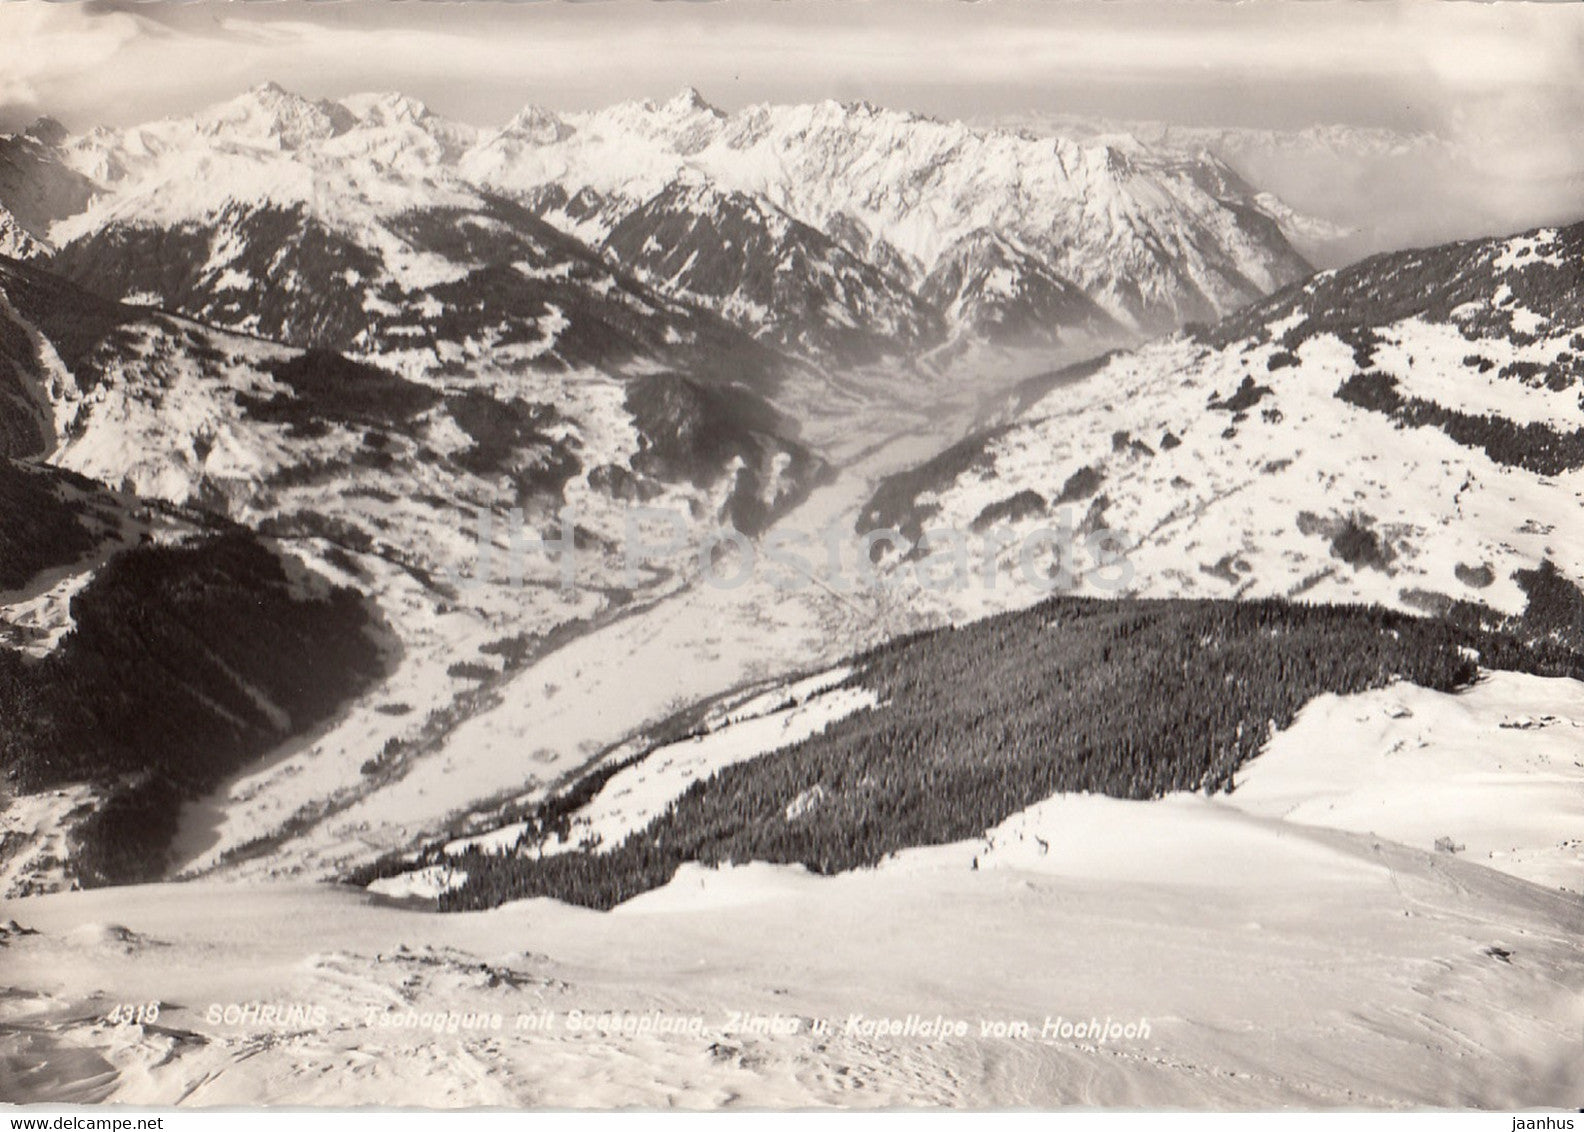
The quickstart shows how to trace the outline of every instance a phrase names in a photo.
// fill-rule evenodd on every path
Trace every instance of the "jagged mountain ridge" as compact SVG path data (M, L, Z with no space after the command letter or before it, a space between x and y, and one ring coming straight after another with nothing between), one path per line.
M593 113L557 115L535 108L483 140L462 161L470 179L509 192L529 192L551 182L606 198L647 199L686 170L703 174L726 189L754 193L899 275L908 263L927 274L948 247L975 229L990 228L1041 254L1052 271L1078 284L1111 314L1149 328L1220 314L1307 272L1307 266L1234 173L1213 158L1154 153L1135 142L1090 145L999 130L980 130L863 104L756 105L728 116L689 90L666 103L626 103Z
M1523 610L1547 561L1573 586L1584 580L1584 547L1571 535L1584 491L1584 225L1380 256L1297 284L1220 322L1034 382L1008 416L936 458L883 484L865 510L862 527L895 527L915 538L929 527L981 532L1004 525L1016 538L1066 520L1078 532L1077 584L1102 593L1101 578L1119 579L1083 553L1082 539L1099 530L1119 531L1132 545L1125 591L1153 596L1301 596L1440 612L1467 602L1510 616ZM1030 597L1048 582L1009 552L999 556L1001 593L969 586L954 597L918 596L956 614ZM885 568L904 578L912 563L892 555Z
M661 292L682 295L783 348L858 363L877 360L888 354L909 355L938 342L945 333L939 314L902 284L822 233L768 205L762 198L678 181L618 219L600 246L619 263L635 270Z
M1041 260L995 232L979 230L968 234L947 249L922 283L919 293L947 315L948 320L983 338L1003 342L1030 344L1055 341L1063 330L1078 330L1098 340L1119 335L1122 328L1074 284L1051 271Z

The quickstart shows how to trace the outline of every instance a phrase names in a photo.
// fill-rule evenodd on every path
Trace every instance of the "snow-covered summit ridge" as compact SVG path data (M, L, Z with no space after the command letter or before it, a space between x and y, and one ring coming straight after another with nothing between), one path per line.
M566 189L640 201L651 197L686 169L696 169L724 187L763 196L797 219L829 233L862 230L868 241L852 250L871 256L882 247L913 261L922 278L956 242L977 229L994 229L1035 250L1114 314L1148 323L1219 314L1306 273L1306 266L1248 187L1216 157L1152 150L1138 141L1086 142L948 122L864 103L757 104L728 115L685 93L664 104L626 103L599 111L559 115L560 129L548 137L536 117L525 131L510 127L481 142L461 163L470 181L507 192L528 193L554 180Z

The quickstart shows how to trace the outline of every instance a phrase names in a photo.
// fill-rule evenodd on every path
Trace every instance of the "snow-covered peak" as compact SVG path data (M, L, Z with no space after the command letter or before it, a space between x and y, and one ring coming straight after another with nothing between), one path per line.
M499 136L522 140L536 144L550 144L564 140L574 132L574 128L555 112L537 105L529 105L510 120Z
M1053 272L1043 260L997 230L982 228L969 233L948 247L920 288L920 293L960 327L993 341L1009 344L1059 340L1075 333L1098 337L1118 335L1120 329L1075 284Z
M292 149L338 135L352 125L352 115L343 107L331 102L310 100L270 82L261 85L233 99L204 111L189 120L197 133L265 144L273 143L282 148ZM180 130L181 119L171 121Z
M725 117L724 112L708 102L696 88L689 86L684 88L670 99L660 108L660 112L669 116L688 116L701 112L707 113L717 117Z
M1271 326L1285 327L1280 336L1293 338L1342 323L1373 330L1410 317L1455 330L1470 343L1482 339L1510 341L1526 348L1549 343L1546 367L1557 366L1549 380L1564 389L1584 378L1574 342L1584 324L1584 223L1565 228L1541 228L1507 238L1466 241L1394 253L1314 276L1301 287L1290 287L1229 317L1213 332L1216 342L1229 342L1239 337L1272 337Z

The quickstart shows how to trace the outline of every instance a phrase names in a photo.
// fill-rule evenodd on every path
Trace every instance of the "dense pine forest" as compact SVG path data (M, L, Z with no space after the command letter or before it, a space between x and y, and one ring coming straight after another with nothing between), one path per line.
M182 546L145 545L113 557L70 603L75 626L52 653L40 660L0 649L0 770L11 787L28 793L83 782L102 787L104 802L77 827L73 868L83 885L150 879L162 873L181 802L207 790L290 735L325 718L383 668L379 641L363 600L346 589L309 593L306 579L292 578L281 559L246 532L231 530Z
M815 738L727 769L695 784L652 824L620 845L535 859L531 835L510 855L472 854L453 860L468 880L440 898L442 909L479 909L522 897L547 896L603 910L666 882L681 863L796 862L826 874L875 864L896 850L975 837L1022 809L1062 791L1149 800L1177 790L1234 790L1236 770L1320 693L1356 693L1400 679L1445 692L1468 686L1483 667L1584 678L1584 659L1553 622L1584 613L1550 586L1533 586L1531 597L1547 604L1534 623L1515 618L1502 633L1468 621L1418 618L1372 607L1260 602L1054 599L1031 609L892 642L858 659L849 682L876 690L882 706L843 719ZM542 830L565 824L567 798L547 801ZM571 792L583 799L595 792L582 783Z
M37 467L0 457L0 591L20 590L44 570L69 564L89 554L100 541L94 527L108 527L111 520L89 521L87 502L96 494L92 484L67 472ZM69 500L64 493L73 490L78 498Z

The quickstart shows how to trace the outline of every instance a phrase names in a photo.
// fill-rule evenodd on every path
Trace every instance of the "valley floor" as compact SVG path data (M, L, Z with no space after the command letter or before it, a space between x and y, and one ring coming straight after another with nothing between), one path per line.
M692 703L750 684L825 665L925 623L904 604L856 577L855 516L881 477L933 455L967 431L980 402L974 397L925 415L899 413L883 422L890 431L861 427L852 434L888 437L855 450L841 449L838 474L778 521L776 529L808 538L800 553L811 565L806 584L791 592L763 559L742 586L664 580L621 607L606 607L559 647L499 683L481 709L459 719L433 747L407 761L400 774L372 781L357 773L357 764L370 752L368 710L355 712L330 735L303 741L240 775L213 796L185 809L173 873L186 878L214 874L253 880L332 877L442 830L463 815L490 809L504 799L539 794L583 768L600 752ZM429 666L436 673L477 643L440 638L426 620L424 630L444 659ZM829 531L840 532L842 564L830 569L823 540ZM338 765L324 756L339 735L353 737ZM382 690L376 699L406 698L420 703L430 692ZM330 798L337 800L310 823L294 819ZM504 604L519 596L505 587L490 600Z

